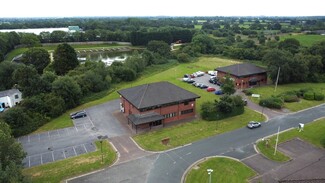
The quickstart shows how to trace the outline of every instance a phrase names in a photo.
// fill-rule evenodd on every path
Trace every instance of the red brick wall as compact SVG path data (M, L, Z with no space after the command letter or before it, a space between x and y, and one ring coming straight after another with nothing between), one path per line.
M255 79L260 80L259 84L255 85L256 86L263 85L267 84L267 74L265 73L263 74L256 75L252 75L242 78L237 78L236 76L230 75L234 80L235 85L237 89L243 89L251 87L249 84L249 80L252 78L257 78ZM222 78L226 76L227 74L228 73L224 73L220 71L218 73L218 77L222 82Z
M184 103L178 104L171 106L162 107L152 110L151 111L154 111L162 115L170 114L175 112L176 114L176 116L168 118L166 118L162 121L165 123L167 123L179 120L184 119L195 116L195 103L196 105L195 101L190 101L186 106ZM126 117L131 114L140 114L141 112L135 108L135 107L122 97L120 97L122 103L124 107L124 114ZM181 115L181 111L188 110L192 109L193 108L193 112ZM149 111L145 111L141 113L146 113L151 112Z

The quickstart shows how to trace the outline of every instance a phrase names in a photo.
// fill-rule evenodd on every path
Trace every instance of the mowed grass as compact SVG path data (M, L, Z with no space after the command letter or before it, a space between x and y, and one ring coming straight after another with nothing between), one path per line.
M242 163L238 161L232 159L221 157L214 157L216 158L211 158L199 164L191 169L187 175L185 179L185 183L205 183L209 182L209 176L207 172L207 169L212 169L213 171L211 174L211 182L216 183L214 182L227 183L246 183L252 177L256 175L257 174L253 170Z
M244 114L236 116L222 120L216 121L207 121L198 119L194 121L180 124L174 126L168 127L142 134L137 135L133 137L136 142L143 148L147 150L154 151L160 151L173 148L179 146L185 145L189 143L203 139L212 136L240 128L246 126L248 121L255 120L261 120L261 115L258 113L247 108L245 108ZM169 137L169 145L162 145L161 140ZM263 116L263 122L265 119Z
M314 89L313 90L313 91L323 93L325 96L325 83L299 83L295 84L291 84L279 85L278 86L275 92L275 86L273 85L258 87L252 89L253 93L256 94L260 94L260 99L256 98L254 98L250 97L251 100L258 104L259 100L267 98L272 96L273 95L275 96L280 94L284 92L303 89L310 88ZM284 108L286 108L293 112L294 112L315 106L316 106L325 102L324 100L322 101L309 100L301 99L299 102L287 103L284 104Z
M300 132L297 128L279 134L279 144L287 141L297 137L306 141L320 148L325 148L325 118L323 118L311 123L305 125L304 130ZM290 158L286 156L280 152L278 151L275 156L274 154L274 150L276 139L276 135L275 135L268 139L268 147L266 144L266 140L258 142L257 147L260 152L267 157L272 160L281 162L288 161Z
M325 41L325 36L319 35L314 35L298 34L291 34L293 35L288 35L280 36L280 41L284 41L284 40L289 38L293 38L298 40L302 46L306 46L309 47L316 43L321 41Z
M31 179L31 182L36 183L42 183L46 182L57 183L62 182L63 179L65 179L102 168L106 167L110 165L115 161L117 157L115 152L107 141L103 141L103 155L101 152L101 146L99 141L96 142L97 151L75 157L59 161L38 166L30 168L23 169L23 174ZM102 160L102 154L103 156L103 163Z

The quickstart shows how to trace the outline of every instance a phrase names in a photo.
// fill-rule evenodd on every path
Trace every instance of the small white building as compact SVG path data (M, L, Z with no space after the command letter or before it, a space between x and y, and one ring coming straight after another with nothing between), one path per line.
M10 108L15 106L16 105L21 102L22 98L22 93L17 89L9 89L11 90L0 91L0 106L1 104L3 108L10 107Z

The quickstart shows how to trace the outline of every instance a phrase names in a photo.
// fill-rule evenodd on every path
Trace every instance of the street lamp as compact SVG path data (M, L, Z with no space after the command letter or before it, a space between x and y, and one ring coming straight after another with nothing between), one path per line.
M209 183L211 183L211 174L213 171L213 169L207 169L207 170L209 177Z

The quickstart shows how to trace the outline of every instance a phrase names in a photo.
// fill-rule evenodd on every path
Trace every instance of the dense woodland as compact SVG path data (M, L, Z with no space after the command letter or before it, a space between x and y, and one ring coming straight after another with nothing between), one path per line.
M243 60L247 62L254 61L267 68L270 77L274 82L280 66L281 70L279 84L298 82L325 82L325 41L315 43L310 47L303 47L299 41L292 38L280 41L281 33L295 33L316 34L325 29L325 17L300 17L296 18L280 17L205 17L171 18L167 17L127 18L121 18L73 18L51 19L0 19L0 29L64 27L72 25L77 25L82 28L83 32L69 33L61 31L44 32L39 35L13 32L5 33L0 33L0 91L18 87L22 91L24 99L20 105L7 111L0 116L0 141L17 147L11 134L16 137L27 134L35 130L52 119L61 115L67 110L78 106L88 97L103 91L109 91L115 83L135 80L145 70L155 65L166 64L172 62L191 62L194 58L204 54L219 56ZM125 41L130 42L135 46L142 46L147 49L140 52L136 51L124 62L115 62L109 67L100 62L88 62L80 65L75 51L67 42L76 42L90 41ZM1 151L14 154L12 163L1 160L0 169L0 182L10 182L11 178L14 182L27 181L20 175L20 163L24 155L19 148L13 147L16 154L11 152L10 148L6 151L2 151L6 146L0 144ZM6 55L18 46L30 48L23 55L21 63L16 63L6 59ZM54 52L54 61L50 63L49 54L41 45L43 43L60 43ZM223 98L225 99L214 105L221 106L228 105L225 101L231 101L236 104L237 99ZM170 44L176 42L184 44L178 49L171 51ZM237 102L240 107L239 113L243 108L242 103Z

